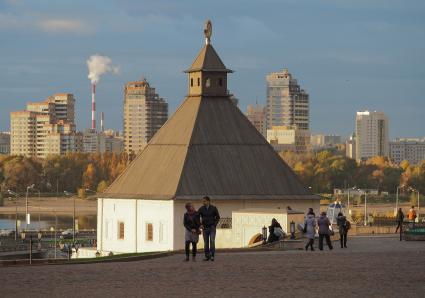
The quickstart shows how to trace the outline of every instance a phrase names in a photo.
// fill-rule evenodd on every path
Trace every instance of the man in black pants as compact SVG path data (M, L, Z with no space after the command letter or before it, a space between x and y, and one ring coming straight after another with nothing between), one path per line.
M203 231L204 245L205 257L204 261L210 261L208 260L214 261L215 253L215 245L216 227L220 219L220 216L217 208L210 204L210 199L207 195L203 199L203 205L198 211L201 218L201 227Z
M396 234L399 229L400 231L400 241L402 241L403 226L404 218L404 214L402 210L402 208L399 208L397 212L396 218L397 224L396 230L395 232Z

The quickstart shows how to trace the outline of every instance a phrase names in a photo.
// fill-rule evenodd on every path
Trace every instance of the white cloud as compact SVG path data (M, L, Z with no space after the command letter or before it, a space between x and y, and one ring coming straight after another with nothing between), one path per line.
M42 20L37 23L38 26L42 31L52 33L93 33L93 28L87 24L80 20L54 18L56 19L48 19Z

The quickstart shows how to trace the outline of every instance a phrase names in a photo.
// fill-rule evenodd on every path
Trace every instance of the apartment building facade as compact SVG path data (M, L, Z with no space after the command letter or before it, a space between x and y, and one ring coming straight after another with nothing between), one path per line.
M127 153L137 153L142 150L153 136L162 126L168 120L168 103L156 93L155 88L151 87L149 83L146 79L139 80L141 81L130 82L125 85L124 92L124 102L123 117L124 121L123 125L124 141L124 148Z

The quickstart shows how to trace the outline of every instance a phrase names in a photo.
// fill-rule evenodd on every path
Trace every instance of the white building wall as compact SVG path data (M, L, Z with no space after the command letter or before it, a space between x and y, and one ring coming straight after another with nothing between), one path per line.
M211 204L216 206L220 214L221 218L232 218L232 212L243 209L250 209L248 208L257 209L261 208L268 209L280 209L285 211L288 205L294 210L307 212L308 208L312 208L316 214L320 214L320 204L319 200L293 200L289 199L287 200L211 200ZM184 249L184 238L183 215L185 211L184 205L188 202L191 202L196 209L198 209L202 206L202 202L199 200L193 201L184 201L174 200L174 224L175 228L174 239L174 249L177 250ZM235 247L233 243L227 243L227 247L219 238L222 232L217 232L216 241L217 247L224 248L230 248ZM200 243L202 242L202 236L200 236ZM203 246L199 244L200 248Z
M173 227L173 201L121 199L113 199L105 198L98 200L98 231L97 229L98 242L97 246L99 251L118 253L165 251L173 249L173 239L172 235ZM152 224L153 230L153 239L149 240L147 236L147 224ZM120 240L119 233L119 222L124 223L124 238Z
M173 209L174 201L170 200L163 201L161 200L138 200L138 222L137 224L140 237L138 239L138 251L143 252L162 251L173 250L173 245L174 243L173 238L174 218ZM153 224L153 241L147 241L147 224Z

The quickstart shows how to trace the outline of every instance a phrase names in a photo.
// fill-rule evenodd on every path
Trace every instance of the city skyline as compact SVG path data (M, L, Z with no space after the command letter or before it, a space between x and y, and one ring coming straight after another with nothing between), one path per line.
M4 70L0 75L0 98L2 105L0 112L0 130L9 130L9 112L18 110L28 102L41 100L50 94L66 92L75 94L78 131L90 126L91 87L87 75L86 59L97 53L108 56L122 69L119 76L105 75L97 88L97 118L105 111L105 127L122 130L122 109L122 93L125 82L137 80L145 76L170 105L170 115L174 112L187 92L183 71L190 64L191 58L199 49L195 36L202 36L202 31L198 28L205 18L210 18L216 24L214 28L223 38L216 41L219 52L229 67L239 74L231 79L232 92L238 98L241 110L246 112L246 105L255 103L266 104L266 74L288 67L310 95L311 133L333 133L347 136L354 131L355 112L362 110L378 110L386 113L391 122L390 138L424 136L422 116L425 106L423 95L425 91L424 77L425 61L422 52L425 47L424 4L417 1L408 6L399 1L389 3L360 1L345 4L330 1L274 1L251 3L226 3L218 1L200 6L191 1L184 1L178 5L160 1L149 3L128 1L88 4L82 1L63 2L59 4L46 2L0 1L0 37L4 41L0 50L0 62ZM283 16L289 26L281 22ZM181 4L187 8L182 13Z

